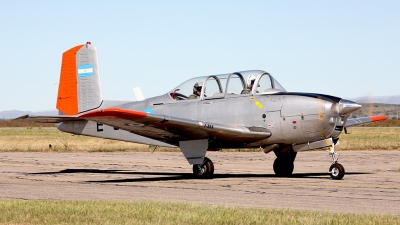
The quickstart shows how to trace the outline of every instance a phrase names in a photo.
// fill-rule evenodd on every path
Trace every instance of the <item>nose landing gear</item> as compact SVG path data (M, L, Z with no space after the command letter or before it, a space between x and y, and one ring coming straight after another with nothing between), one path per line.
M330 157L331 155L332 157L332 162L333 160L331 167L330 165L329 171L331 179L337 180L341 180L344 176L345 174L345 170L343 166L339 163L337 162L339 157L338 158L338 154L334 152L333 146L331 151L328 151Z
M344 168L341 164L336 162L337 163L333 163L330 167L329 170L330 176L332 179L339 180L343 178L345 173L345 169Z

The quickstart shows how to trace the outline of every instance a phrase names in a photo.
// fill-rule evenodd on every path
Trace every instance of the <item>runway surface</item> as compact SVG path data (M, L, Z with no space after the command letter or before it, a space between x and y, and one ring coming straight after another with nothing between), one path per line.
M0 153L0 199L47 199L80 200L150 200L213 204L213 205L286 209L295 209L319 211L351 213L367 213L400 215L400 172L395 171L400 168L400 151L341 151L339 161L346 168L346 174L343 180L331 180L327 172L332 160L322 151L299 153L295 162L294 176L289 178L279 178L274 175L272 165L275 158L274 154L235 152L208 152L207 156L215 163L215 179L200 180L191 178L192 168L181 153L165 153L161 152L149 153Z

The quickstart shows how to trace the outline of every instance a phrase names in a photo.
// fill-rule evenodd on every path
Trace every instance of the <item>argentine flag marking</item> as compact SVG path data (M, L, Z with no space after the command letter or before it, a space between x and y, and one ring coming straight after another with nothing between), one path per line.
M78 65L78 77L89 77L93 75L93 65L91 64L86 64L84 65Z

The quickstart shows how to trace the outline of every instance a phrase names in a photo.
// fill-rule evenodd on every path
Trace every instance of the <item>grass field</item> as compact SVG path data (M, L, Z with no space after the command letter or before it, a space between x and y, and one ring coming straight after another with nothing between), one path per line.
M118 224L400 224L400 216L378 215L341 214L292 210L288 209L276 210L256 209L212 206L207 205L142 201L81 201L21 200L0 200L0 224ZM0 129L0 152L14 151L19 152L95 152L118 151L154 151L150 146L111 140L73 135L61 132L53 128L34 127L28 128ZM340 145L335 149L342 150L365 150L376 149L391 150L400 150L400 128L355 127L347 129L351 134L341 134ZM179 151L179 149L165 148L160 148L156 151ZM260 151L258 148L252 151ZM49 144L53 145L51 150Z
M35 127L55 127L56 124L52 123L34 123L22 122L18 122L7 120L0 120L0 127Z
M382 121L371 123L367 123L369 124L360 125L363 127L400 127L400 120L384 120L386 121Z
M342 133L340 136L340 144L334 149L341 150L400 150L400 128L390 127L384 127L386 128L378 127L353 127L348 129L349 134Z
M138 144L112 140L69 134L61 132L54 128L16 128L10 129L4 128L0 129L0 152L46 152L50 151L55 152L100 152L123 151L152 151L155 149L147 145ZM340 144L335 148L339 150L400 150L400 128L388 127L384 128L366 127L354 127L347 130L351 133L347 135L343 133L340 137ZM180 151L176 148L157 148L157 151ZM242 149L235 151L261 151L257 148L248 150ZM50 143L53 148L48 148Z
M36 200L25 201L21 200L4 200L0 202L0 224L327 224L331 225L338 224L364 225L369 224L400 224L400 217L389 215L374 215L344 214L290 210L279 210L212 206L196 204L170 203L143 201L127 201L123 202L111 201L58 201Z
M78 135L74 135L62 132L55 129L34 128L30 129L0 129L0 152L45 152L49 151L56 152L96 152L119 151L149 151L153 150L147 145L144 145L120 141L97 138ZM48 148L51 143L52 148Z

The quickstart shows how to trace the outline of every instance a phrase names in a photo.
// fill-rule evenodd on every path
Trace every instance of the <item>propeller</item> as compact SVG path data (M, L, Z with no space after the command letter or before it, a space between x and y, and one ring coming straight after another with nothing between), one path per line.
M369 106L369 116L373 116L373 105L371 93L368 94Z

